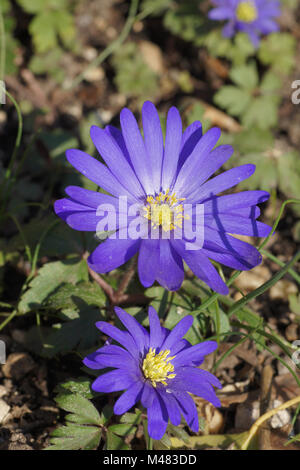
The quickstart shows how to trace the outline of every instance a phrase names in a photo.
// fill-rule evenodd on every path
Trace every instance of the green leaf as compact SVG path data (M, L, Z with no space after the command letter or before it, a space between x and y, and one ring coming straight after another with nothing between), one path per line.
M276 125L278 120L278 105L279 97L272 95L270 96L262 96L254 98L250 103L248 107L245 111L242 117L242 121L243 125L250 128L250 127L255 125L262 129L267 129Z
M113 433L112 433L110 429L107 430L107 434L106 449L109 450L128 450L130 449L128 445L124 442L122 438Z
M73 300L79 298L88 305L103 307L106 303L106 299L105 295L103 291L98 284L89 282L81 282L75 285L73 284L65 284L59 287L54 294L53 294L44 302L44 306L55 309L76 308L77 303Z
M273 33L268 35L261 43L260 48L258 54L259 58L263 64L268 65L272 65L273 69L280 74L289 74L294 65L294 60L296 43L295 39L291 34L287 33L279 32L281 33Z
M64 282L68 279L68 282L74 284L80 281L84 281L88 279L87 265L85 260L77 259L73 259L62 261L58 261L45 264L39 271L37 277L30 283L29 288L22 297L18 306L19 312L24 314L31 310L36 310L41 308L42 304L49 295L52 292Z
M99 445L101 437L102 432L101 428L94 426L90 426L71 424L66 425L68 426L62 426L53 431L50 441L51 445L45 450L90 450L97 449Z
M255 63L249 63L251 64L237 66L231 69L230 73L230 77L232 81L243 89L251 90L255 89L258 85L259 80L258 75L257 69Z
M90 384L91 384L90 380L85 377L79 377L79 378L75 380L68 380L65 382L60 384L55 388L55 392L59 394L67 394L67 393L80 395L87 399L91 399L94 395L92 391L91 390Z
M165 433L163 437L159 440L153 440L153 448L156 450L169 450L171 447L171 441L167 434Z
M96 322L104 319L98 309L94 309L85 305L79 297L76 301L78 310L62 311L65 316L70 315L72 319L61 324L53 325L52 331L46 339L46 346L47 348L45 353L48 357L52 357L59 353L64 353L72 351L76 348L80 351L84 352L96 344L96 343L99 338L99 332L95 325Z
M34 14L43 11L45 8L45 0L17 0L17 2L27 13Z
M227 85L222 87L214 96L214 102L219 106L226 109L230 114L236 116L240 116L248 107L251 101L251 96L248 91L239 88L231 85Z
M109 430L115 434L119 436L124 437L130 434L135 434L137 427L131 424L120 423L122 424L116 424L109 427Z
M33 40L36 50L41 53L56 47L57 43L55 25L55 18L51 12L42 12L35 16L31 22L29 26L29 31L33 38Z
M88 399L81 395L76 393L74 394L62 394L58 395L55 399L59 407L66 411L71 413L66 416L66 420L73 423L82 424L101 425L101 419L99 413L93 404Z

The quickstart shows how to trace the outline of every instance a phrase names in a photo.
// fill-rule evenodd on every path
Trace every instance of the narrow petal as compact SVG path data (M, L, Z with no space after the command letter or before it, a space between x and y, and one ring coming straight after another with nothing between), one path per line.
M182 135L182 124L180 114L177 108L173 107L168 111L166 130L166 135L164 156L163 160L162 181L162 187L164 191L171 188L175 180L176 176L179 157L181 147Z
M186 315L183 319L179 321L176 326L172 329L170 333L165 340L161 347L162 350L168 349L168 350L172 348L173 344L174 344L178 341L185 335L192 325L193 321L193 316L191 315Z
M139 351L144 352L145 346L145 334L146 330L137 322L137 320L125 311L119 307L115 307L115 312L120 320L130 333L132 336L139 350Z
M131 374L124 370L117 369L106 373L99 377L93 382L91 387L93 391L99 392L110 393L112 392L124 390L131 386L136 380Z
M129 353L135 358L137 358L139 353L137 346L131 335L127 332L122 331L107 322L100 321L95 324L102 332L110 337L126 348Z
M210 199L206 200L204 204L204 213L206 214L215 213L234 212L238 209L243 208L247 208L254 205L262 203L268 200L270 196L269 192L261 191L246 191L228 195L226 195L217 197L215 196ZM240 213L237 211L238 215Z
M139 248L140 244L140 240L123 239L112 239L108 238L95 249L91 254L88 259L88 264L90 268L99 273L105 273L117 268L125 263L135 255Z
M209 169L211 158L210 153L220 137L221 131L219 128L215 127L206 132L199 141L192 152L183 165L177 177L176 183L174 187L174 192L181 195L182 194L186 195L192 193L201 183L207 179L205 175L207 164ZM205 176L202 178L203 171Z
M231 214L217 214L219 215L209 216L207 215L205 218L205 225L215 230L221 231L233 234L245 235L259 237L267 237L271 231L272 227L269 226L252 218L246 218Z
M162 166L164 147L163 136L161 127L160 120L158 113L154 105L150 101L146 101L143 106L142 110L142 114L144 138L145 146L149 160L150 160L152 169L153 185L153 190L158 193L161 187L161 182Z
M126 412L132 408L140 399L141 394L143 387L143 382L139 381L132 384L121 396L116 402L114 406L114 412L116 415L120 415Z
M174 426L178 426L181 422L181 415L177 400L175 398L172 394L173 393L168 393L165 388L157 388L157 391L163 401L167 411L169 418L171 422Z
M105 127L105 132L107 132L114 140L119 147L122 153L125 157L128 162L131 166L132 168L132 163L130 159L130 156L127 149L124 138L121 131L117 128L113 126L109 125Z
M179 366L185 365L189 365L194 362L202 361L205 356L211 353L217 349L218 345L215 341L206 341L201 343L197 344L178 353L172 362L175 368Z
M212 10L208 13L208 17L213 20L222 20L229 19L233 17L234 13L231 8L225 7L220 7Z
M150 305L148 313L150 328L150 336L149 347L155 348L160 348L164 338L164 334L163 333L158 315L155 309L151 306Z
M149 382L144 382L144 387L142 391L141 398L141 403L143 407L148 408L152 405L153 401L156 396L156 392L153 387L153 386L148 383Z
M169 240L160 240L160 256L159 267L156 278L161 285L169 290L174 291L179 289L183 281L184 277L184 272L182 260L174 250L170 244Z
M136 202L136 198L129 192L125 188L115 177L107 167L89 155L79 150L74 149L66 150L66 156L70 164L86 177L90 180L94 182L98 185L103 189L116 196L127 196L130 201Z
M189 392L201 397L210 402L217 407L221 406L220 401L216 395L214 390L210 382L201 373L201 369L197 369L196 367L183 367L176 369L176 377L172 381L172 389L176 390L176 389ZM215 383L218 383L217 378Z
M212 289L217 292L223 295L227 295L229 290L215 268L206 256L199 250L186 250L184 244L181 240L174 240L173 243L175 248L183 258L187 264L196 276L202 280Z
M145 145L143 140L136 120L132 112L129 109L125 108L121 111L120 118L122 132L125 142L134 170L146 193L147 194L153 194L153 187L152 176L151 163L146 151Z
M231 236L231 235L216 231L205 226L205 240L203 248L217 251L232 255L238 260L244 264L244 270L249 270L261 263L262 259L261 255L256 248L248 243L242 241Z
M135 371L137 366L136 361L133 360L132 356L124 350L124 353L118 355L116 354L97 354L89 356L82 361L88 367L95 369L111 368L115 368ZM98 365L98 367L95 366Z
M160 251L159 247L160 241L155 239L149 239L141 241L138 260L138 269L139 277L141 284L145 287L150 287L155 281L158 274L160 264Z
M150 437L156 440L160 440L165 433L168 423L168 414L165 406L160 396L159 396L157 392L151 406L148 409L148 432Z
M180 408L182 414L188 425L193 432L198 432L199 430L198 412L195 404L192 398L189 394L184 391L178 392L180 391L173 391L172 389L172 393L176 399Z
M229 170L213 178L205 183L197 190L193 194L189 195L189 202L202 202L236 185L242 181L250 177L255 171L255 165L251 164L246 164Z
M111 196L106 194L86 189L76 186L68 186L65 190L68 195L75 201L91 208L97 209L100 205L104 204L108 207L109 204L116 209L114 210L118 210L119 203L117 198Z
M202 136L202 125L200 121L195 121L187 127L183 134L182 138L181 147L178 165L178 173L186 160L193 151L195 147L198 143Z
M144 197L145 194L132 168L114 140L105 130L93 125L90 131L91 138L99 153L106 163L112 173L126 189L137 197Z

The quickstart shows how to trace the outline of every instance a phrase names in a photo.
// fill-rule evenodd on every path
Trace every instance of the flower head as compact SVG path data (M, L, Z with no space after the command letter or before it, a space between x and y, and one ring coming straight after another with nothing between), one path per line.
M126 262L138 252L138 270L141 283L147 288L157 281L168 290L176 290L181 286L184 276L183 260L192 271L212 289L222 294L228 294L228 288L209 259L239 270L249 270L261 262L261 256L255 247L233 237L232 234L264 237L269 234L270 227L256 220L260 213L257 204L268 200L269 194L263 191L250 191L222 196L217 195L254 174L255 166L248 164L229 170L213 178L209 179L232 155L233 149L228 144L215 147L221 133L219 128L212 128L203 135L200 121L196 121L183 132L180 114L174 106L168 111L165 142L163 137L159 116L154 105L149 101L144 103L142 110L143 128L143 138L140 132L137 122L131 111L126 108L121 111L121 131L109 125L104 129L95 126L91 127L91 137L106 165L79 150L72 149L66 152L67 159L76 169L111 195L72 186L65 188L69 197L55 201L55 212L75 230L98 232L98 224L102 219L97 209L105 205L110 216L115 210L117 216L116 231L97 247L88 258L88 264L96 272L105 273L117 268ZM124 196L130 205L139 207L139 228L134 237L127 233L125 237L120 236L136 219L119 203ZM201 240L193 242L192 250L187 243L192 239L183 230L189 223L193 236L201 233ZM193 208L199 206L205 211L199 219Z
M91 387L94 391L107 393L126 390L119 398L114 405L114 412L119 415L126 412L139 402L148 410L148 431L150 436L155 439L161 439L165 432L169 419L174 426L180 425L182 415L193 432L197 432L199 428L197 409L193 400L189 393L199 396L210 402L215 406L220 406L220 402L216 395L213 387L222 388L219 380L212 374L198 367L203 362L205 355L209 354L217 348L217 343L213 341L206 341L193 346L186 340L182 338L192 325L193 317L189 315L185 317L171 330L161 327L159 318L154 308L149 307L149 315L150 333L143 327L130 315L120 308L116 307L115 312L128 331L122 331L110 324L105 322L95 323L98 328L118 343L104 346L88 356L83 361L86 366L92 369L99 369L114 368L95 379Z
M247 33L254 46L257 47L259 43L259 36L262 34L268 34L272 32L278 31L278 24L273 20L280 15L280 2L277 0L213 0L217 7L210 11L208 15L210 19L217 20L229 20L223 30L223 35L226 37L232 37L236 31L241 31Z

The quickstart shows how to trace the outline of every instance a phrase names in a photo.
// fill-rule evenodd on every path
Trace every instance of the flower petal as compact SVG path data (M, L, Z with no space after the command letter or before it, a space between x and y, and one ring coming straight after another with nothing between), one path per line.
M171 188L175 181L180 150L181 149L182 133L182 124L180 114L176 107L172 107L169 111L167 117L166 131L165 148L163 161L162 178L162 189L165 191Z
M200 121L195 121L187 127L183 134L182 138L181 147L178 165L178 173L186 160L193 151L196 145L197 145L203 134L202 131L202 125Z
M138 350L137 346L130 333L122 331L107 322L100 321L95 324L103 333L109 336L127 349L127 350L134 358L138 358Z
M130 333L134 340L140 352L144 352L145 346L145 334L149 333L139 324L135 318L119 307L115 307L115 312L120 320Z
M145 147L152 167L153 187L154 192L160 192L161 185L161 181L162 167L164 147L163 136L161 127L160 120L158 113L154 105L150 101L146 101L143 106L142 111L143 128L144 136Z
M155 309L151 306L150 305L148 312L149 321L150 329L150 336L149 347L155 348L160 348L161 345L164 339L164 335L161 327L159 318L157 313Z
M129 372L124 370L116 369L117 370L110 371L100 376L93 382L91 387L93 391L100 392L109 393L117 391L124 390L131 386L137 379Z
M182 414L188 425L193 432L199 432L199 427L198 414L196 406L191 396L187 393L183 391L173 391L172 389L172 393L176 399L180 408Z
M118 180L130 193L135 195L137 198L146 196L132 168L114 140L105 130L93 125L90 131L91 138L99 153L106 163L112 173Z
M143 382L139 381L132 384L119 398L116 402L114 406L114 412L116 415L120 415L126 412L134 406L140 399L141 394L143 387Z
M156 395L151 405L148 409L148 432L150 437L156 440L160 440L165 433L168 423L168 414L163 401L157 392Z
M138 250L140 246L140 240L122 239L114 239L108 238L95 249L91 254L88 259L88 264L90 268L99 273L105 273L117 268L122 265L135 255Z
M160 255L159 268L157 272L156 279L161 285L169 290L174 291L179 289L183 281L184 277L184 272L182 260L175 251L168 240L162 240L161 238L159 245L160 251Z
M112 194L116 196L127 196L130 201L134 203L136 199L131 193L127 191L124 187L115 177L107 167L89 155L79 150L75 149L70 149L66 151L66 156L70 164L86 177L90 180L94 182L98 185L103 189Z
M120 119L122 132L125 142L134 170L146 193L147 194L153 194L153 187L151 163L147 154L144 142L141 135L137 122L132 112L129 109L125 108L120 112Z
M217 342L213 341L206 341L201 343L200 343L193 346L185 349L177 354L175 358L172 360L172 364L173 364L175 368L182 365L189 365L193 362L198 362L203 360L205 356L211 353L216 350L218 346ZM173 350L172 353L173 355Z
M138 260L138 269L139 277L141 284L145 287L149 287L155 282L159 268L160 264L160 248L159 250L160 241L157 239L149 239L141 241Z
M178 341L185 335L192 325L193 321L193 316L191 315L187 315L181 320L180 320L177 324L171 331L163 343L160 350L171 349L173 345L174 344Z

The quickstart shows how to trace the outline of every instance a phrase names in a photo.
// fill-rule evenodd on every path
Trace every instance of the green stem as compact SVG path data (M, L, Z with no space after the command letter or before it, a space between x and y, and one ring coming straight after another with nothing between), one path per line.
M268 250L261 249L260 252L269 259L274 262L281 267L285 267L285 263L283 262L275 256L267 251ZM289 269L288 272L295 281L300 284L300 277L293 269Z
M0 3L0 44L1 42L0 51L0 80L4 80L5 74L6 51L6 47L5 30L3 17L1 5Z
M72 85L68 88L73 88L79 85L84 79L87 71L99 65L103 62L116 50L121 46L126 39L129 34L132 27L134 23L138 8L139 0L131 0L131 2L127 20L121 33L116 40L109 44L107 48L102 51L100 55L85 68L85 70L74 79Z

